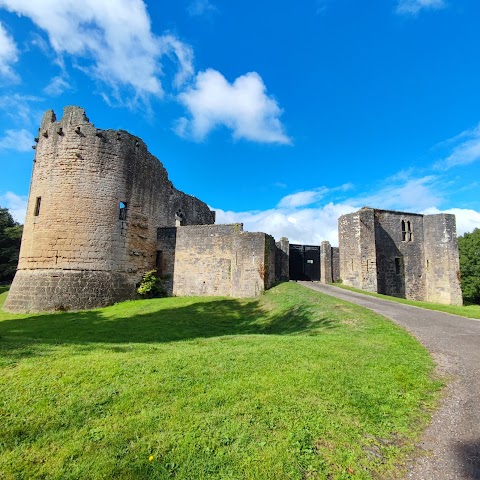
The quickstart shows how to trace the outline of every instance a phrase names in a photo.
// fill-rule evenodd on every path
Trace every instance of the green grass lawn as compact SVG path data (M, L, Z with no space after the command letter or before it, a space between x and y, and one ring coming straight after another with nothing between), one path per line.
M368 295L414 306L443 312L466 317L476 319L480 319L480 305L466 302L463 306L447 305L421 301L409 300L402 298L384 295L359 289L341 284L337 283L332 285L348 290Z
M258 299L194 298L170 298L126 302L94 311L28 315L0 314L0 479L255 479L360 479L398 477L402 460L412 449L413 442L426 423L442 385L431 377L433 365L428 354L413 338L387 320L367 310L312 291L290 282L277 286Z

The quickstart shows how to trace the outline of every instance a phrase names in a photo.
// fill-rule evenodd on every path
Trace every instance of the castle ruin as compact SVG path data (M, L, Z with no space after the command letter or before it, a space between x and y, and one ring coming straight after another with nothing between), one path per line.
M243 232L242 225L214 226L215 216L205 203L174 188L166 170L157 158L150 154L142 140L125 131L99 130L87 119L84 109L66 106L62 120L57 121L53 110L45 113L39 131L18 269L4 306L6 310L17 312L93 308L136 297L136 286L146 271L155 269L172 279L169 283L169 294L253 296L260 294L282 276L280 261L279 274L275 274L277 247L272 237L265 234Z
M136 288L145 272L154 269L163 277L169 295L202 295L242 297L255 297L278 281L305 280L329 283L342 279L345 284L369 291L418 300L455 304L462 304L459 276L459 262L454 215L424 215L367 208L339 218L339 248L332 248L328 241L319 246L290 244L286 237L277 242L269 235L259 232L244 232L242 224L214 225L215 215L205 203L174 188L162 163L150 153L141 139L122 130L100 130L90 123L82 107L65 107L63 118L58 122L52 110L45 112L36 141L34 163L18 268L4 306L5 310L16 312L90 309L137 297Z

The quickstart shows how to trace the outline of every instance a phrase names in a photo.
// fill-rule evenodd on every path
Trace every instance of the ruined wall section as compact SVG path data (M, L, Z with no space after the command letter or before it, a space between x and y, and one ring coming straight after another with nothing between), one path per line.
M328 241L322 241L320 248L320 279L321 283L326 284L332 283L333 279L332 264L332 247Z
M332 280L333 282L337 282L341 279L340 270L340 255L339 248L337 247L332 247Z
M159 229L158 249L162 251L162 256L165 260L162 272L172 277L172 294L179 296L214 296L253 297L258 295L275 282L275 243L273 238L263 233L243 232L242 224L223 225L184 226L173 229Z
M424 250L424 215L410 213L382 210L375 210L375 238L377 254L378 288L378 293L415 300L424 300L426 296L426 289Z
M344 215L339 218L339 238L340 260L340 275L343 282L347 285L373 292L377 292L377 277L375 243L375 227L374 210L370 208L364 208L351 214Z
M424 215L424 234L425 256L424 266L426 273L426 301L458 305L463 305L460 278L460 271L458 245L456 230L455 216L450 214Z
M173 186L163 165L149 153L145 144L138 138L124 131L98 130L87 118L83 109L76 107L66 107L62 119L57 122L53 110L44 115L39 132L17 275L16 275L4 308L14 311L36 311L58 309L77 309L97 307L135 296L135 286L145 271L155 267L157 226L175 226L177 211L181 210L187 223L213 223L214 215L203 202L177 191ZM120 215L120 201L127 206Z
M276 244L276 265L275 263L276 281L278 282L289 281L290 276L289 269L289 241L287 237L282 237Z

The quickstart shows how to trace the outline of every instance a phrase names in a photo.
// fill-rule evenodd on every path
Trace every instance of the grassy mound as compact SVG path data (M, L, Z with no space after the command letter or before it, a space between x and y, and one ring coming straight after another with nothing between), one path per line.
M0 478L123 479L363 479L393 475L426 421L440 384L431 379L432 362L426 351L406 333L375 313L287 282L271 290L258 299L192 298L170 298L127 302L88 312L24 315L0 314Z

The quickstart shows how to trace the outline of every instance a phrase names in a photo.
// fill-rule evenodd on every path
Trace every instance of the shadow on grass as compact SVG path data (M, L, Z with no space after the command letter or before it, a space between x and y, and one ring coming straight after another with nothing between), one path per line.
M9 290L10 286L11 285L0 285L0 294L1 294Z
M100 310L33 315L31 317L6 319L0 323L0 355L18 358L40 354L40 350L49 345L57 345L101 343L160 343L223 336L246 335L285 335L301 333L310 335L337 328L337 323L328 318L319 318L313 315L309 305L297 305L273 314L261 308L258 301L240 302L234 299L220 299L195 303L172 308L161 307L161 300L157 310L145 313L138 313L138 303L133 307L122 303L122 311L116 317L113 310Z

